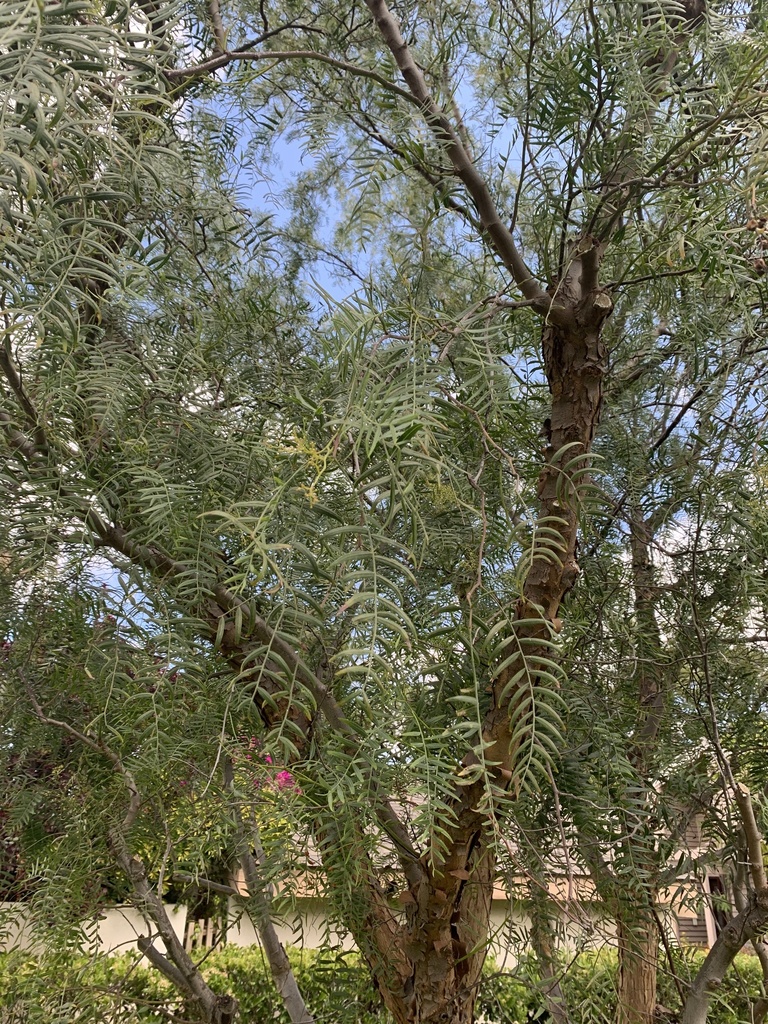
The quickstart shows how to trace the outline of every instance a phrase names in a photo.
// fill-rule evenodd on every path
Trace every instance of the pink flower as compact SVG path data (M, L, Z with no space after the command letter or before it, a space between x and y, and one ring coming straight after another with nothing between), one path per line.
M273 762L272 757L267 754L263 756L266 763L271 765Z
M294 783L294 779L292 773L286 770L284 770L276 774L275 779L275 783L279 789L283 789L293 787Z

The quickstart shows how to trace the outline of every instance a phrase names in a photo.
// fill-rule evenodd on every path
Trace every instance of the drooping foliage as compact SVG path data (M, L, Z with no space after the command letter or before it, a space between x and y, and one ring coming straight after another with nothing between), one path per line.
M190 874L222 883L243 852L243 828L264 846L263 880L292 878L310 863L332 920L353 933L397 1021L470 1021L487 938L489 893L502 866L527 898L562 868L590 874L619 935L621 1020L649 1024L654 992L637 972L657 956L660 897L694 869L677 855L695 812L730 856L744 839L727 815L737 778L759 785L765 667L764 281L768 198L765 193L765 12L732 5L411 5L237 4L9 2L0 13L2 262L2 555L6 791L2 794L6 896L21 895L66 934L114 898L130 898L146 911ZM195 980L185 993L206 1020L231 1012ZM546 979L554 962L540 933L531 936ZM543 991L555 1015L563 1008L552 977ZM274 911L291 906L290 886L282 885Z

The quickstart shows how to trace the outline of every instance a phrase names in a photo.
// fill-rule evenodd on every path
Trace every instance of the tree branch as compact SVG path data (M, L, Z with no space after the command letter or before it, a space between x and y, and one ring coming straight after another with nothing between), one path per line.
M136 943L140 951L160 973L164 975L179 991L186 992L188 988L186 981L182 972L169 961L152 943L152 939L142 935L137 938Z
M234 772L231 759L226 758L224 765L224 787L229 799L231 812L234 818L237 852L248 888L246 908L261 940L275 985L290 1018L292 1024L314 1024L314 1018L307 1008L284 948L278 936L271 917L271 895L262 878L260 869L265 859L258 832L253 825L247 837L241 813L234 794Z
M123 830L128 830L135 821L141 806L141 798L132 773L125 768L120 757L99 738L94 737L90 734L81 732L65 721L53 718L46 715L43 708L38 701L28 681L24 678L24 684L36 717L43 723L64 731L95 752L104 756L112 763L114 768L122 777L129 795L129 806L122 825Z
M225 52L226 48L226 42L227 34L223 24L219 4L219 0L208 0L207 7L216 46L215 53Z
M556 322L569 319L567 311L560 306L556 306L529 269L519 251L511 233L502 222L488 188L458 134L432 97L422 72L416 63L395 19L384 0L366 0L367 5L384 40L395 60L412 96L421 110L434 137L444 146L457 175L467 188L477 209L483 229L526 299L531 300L536 310Z
M125 835L135 820L141 804L141 797L132 775L125 767L120 756L103 741L77 729L67 722L47 716L27 683L26 688L36 715L41 722L66 732L84 745L107 758L124 781L129 795L129 807L121 826L112 827L107 834L107 844L116 862L130 883L135 907L152 920L166 948L167 956L154 949L150 939L140 936L136 943L153 965L162 973L183 993L196 1001L205 1014L204 1019L212 1024L230 1024L236 1015L237 1003L232 996L219 996L210 989L198 968L187 953L175 932L162 899L154 891L149 881L144 863L137 855L131 853Z
M32 432L36 446L43 455L47 453L48 443L39 413L23 385L22 379L12 359L7 338L5 345L0 346L0 367L16 397L25 415L28 427Z
M214 893L234 897L238 897L240 895L236 889L230 886L215 882L205 878L197 877L190 873L177 871L172 874L172 881L195 885L198 887Z
M0 427L5 433L10 447L23 456L25 460L30 461L40 454L42 454L33 440L28 437L14 425L14 419L6 410L0 410Z
M237 61L269 61L275 65L290 60L310 60L322 63L357 77L368 78L413 105L417 105L417 101L408 91L399 87L380 74L370 69L311 50L268 51L234 50L221 53L191 67L171 69L165 73L170 82L182 82L187 79L201 77Z
M296 679L300 680L312 696L318 709L337 733L342 736L350 752L354 754L359 750L358 736L329 688L305 663L292 647L277 634L252 606L220 583L213 582L209 592L214 596L213 607L204 608L214 637L218 631L218 621L222 614L238 611L251 632L266 648L277 656ZM90 502L76 498L84 522L101 544L111 547L137 564L162 577L177 577L188 574L189 567L171 557L159 548L135 541L123 527L107 523ZM374 806L380 825L395 845L409 883L416 884L422 876L422 866L407 830L381 788L370 766L365 774L374 798ZM5 428L10 445L21 451L27 461L42 454L32 440L12 426L11 416L0 409L0 428ZM248 652L242 643L233 643L227 653L243 660ZM71 498L75 497L62 481L59 493Z
M215 636L217 629L217 614L239 611L246 627L307 689L312 696L318 709L335 732L342 737L351 753L359 751L358 735L328 687L305 663L292 647L254 610L253 606L220 583L213 582L210 589L217 607L210 612L213 618L211 628ZM86 516L87 525L106 543L128 557L134 562L164 576L179 576L188 573L190 567L176 561L156 547L151 547L133 540L123 528L106 524L94 510L90 509ZM382 791L372 767L366 770L368 784L374 796L374 805L380 825L395 844L407 876L411 882L419 881L422 873L420 862L407 830ZM244 657L246 652L241 644L233 646L229 651L230 655Z
M706 1024L709 1001L721 983L727 970L744 944L768 929L768 889L764 888L750 896L745 910L730 920L720 933L695 978L684 1007L681 1024Z

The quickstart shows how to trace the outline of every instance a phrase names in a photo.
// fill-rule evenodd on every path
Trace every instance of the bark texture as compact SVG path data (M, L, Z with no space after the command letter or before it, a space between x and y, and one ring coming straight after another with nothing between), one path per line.
M658 950L658 932L656 921L649 915L631 914L617 920L618 957L619 961L617 1004L617 1024L653 1024L656 1004Z

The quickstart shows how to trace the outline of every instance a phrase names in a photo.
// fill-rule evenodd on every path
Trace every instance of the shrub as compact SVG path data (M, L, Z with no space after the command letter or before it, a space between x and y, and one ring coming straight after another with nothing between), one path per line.
M24 952L0 953L0 1024L60 1024L77 1019L78 1024L169 1024L165 1010L184 1018L183 1000L157 972L141 964L133 953L88 960L81 957L35 959ZM317 1020L343 1024L391 1024L358 954L290 950L290 957L300 988ZM208 955L202 969L212 988L235 995L241 1005L241 1024L289 1024L273 985L268 966L260 949L229 946ZM615 1016L617 960L614 952L584 953L564 964L562 984L573 1024L611 1024ZM526 962L514 975L494 973L492 963L479 995L477 1015L481 1024L523 1024L542 1007L532 962ZM761 970L756 956L740 955L712 1001L708 1024L751 1024L750 1004L761 992ZM673 1010L680 1010L680 991L695 974L705 955L697 950L681 950L674 953L674 973L663 963L659 976L659 1002Z

